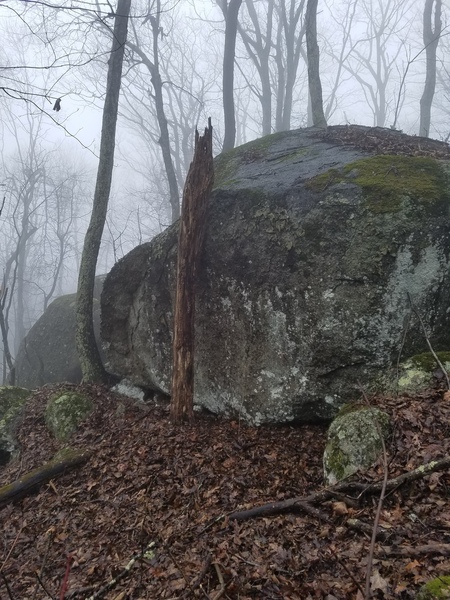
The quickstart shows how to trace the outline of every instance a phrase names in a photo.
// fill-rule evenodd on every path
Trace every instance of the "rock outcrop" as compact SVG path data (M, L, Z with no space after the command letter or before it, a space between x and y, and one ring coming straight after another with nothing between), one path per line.
M254 423L296 421L311 422L331 419L343 403L359 397L358 380L368 389L385 368L396 363L400 350L405 358L428 349L410 301L419 312L436 349L449 348L450 326L449 298L450 208L449 161L429 156L381 155L313 137L309 129L270 135L220 156L215 160L216 181L209 208L203 263L198 283L196 325L195 402L216 413L232 414ZM178 224L174 225L150 242L136 248L115 265L105 281L102 297L102 335L110 369L140 386L170 394L171 368L171 344ZM414 139L396 132L396 152L401 152L402 141Z
M344 405L331 424L328 433L328 439L324 454L324 476L327 485L333 485L345 478L357 472L369 468L383 453L383 442L387 437L390 431L390 420L388 415L378 409L359 405Z
M15 436L16 430L21 418L25 404L31 393L29 390L23 388L11 386L0 386L0 465L6 464L14 455L18 454L20 448Z
M48 383L68 382L75 383L80 383L82 378L81 369L75 346L76 314L76 294L70 294L59 297L50 304L45 312L32 327L20 346L16 360L16 384L32 389ZM97 276L94 294L94 323L98 342L100 339L100 305L99 301L103 282L105 276Z

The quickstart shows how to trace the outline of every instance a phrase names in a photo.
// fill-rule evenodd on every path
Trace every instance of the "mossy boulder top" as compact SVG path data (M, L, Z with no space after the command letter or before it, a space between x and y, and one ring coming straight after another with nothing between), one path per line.
M368 387L389 366L396 363L401 348L407 357L428 349L420 326L411 310L410 299L421 315L429 337L437 350L450 347L449 274L450 234L449 161L429 156L382 155L314 137L314 131L306 129L271 135L215 158L215 186L209 205L205 246L197 287L195 373L195 402L214 412L235 415L253 423L297 421L310 422L332 419L342 403L359 397L357 381ZM111 370L139 385L170 394L173 320L178 224L174 225L150 242L137 247L116 264L106 279L102 296L102 336ZM414 138L397 133L397 149ZM372 130L359 128L359 135L372 135Z

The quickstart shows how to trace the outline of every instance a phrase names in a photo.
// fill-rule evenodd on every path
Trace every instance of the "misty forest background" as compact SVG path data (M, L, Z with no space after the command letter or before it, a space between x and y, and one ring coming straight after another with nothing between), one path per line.
M192 156L195 127L202 128L212 117L215 155L222 150L224 142L224 95L231 93L223 76L225 65L234 64L235 146L264 135L311 125L305 33L305 0L133 0L124 61L113 188L97 270L99 274L108 272L114 263L133 247L151 239L178 217L184 179ZM7 381L6 338L12 358L30 328L56 296L75 291L85 231L90 218L98 159L102 113L115 7L108 2L75 0L69 2L2 0L0 4L1 57L0 62L0 209L0 323L2 330L2 381ZM450 136L450 31L441 0L319 0L317 21L324 113L329 125L352 123L398 129L447 141ZM226 37L232 36L233 10L238 16L235 55L226 52ZM428 72L428 104L432 101L431 122L424 125L423 113ZM436 79L430 101L430 74L435 66Z

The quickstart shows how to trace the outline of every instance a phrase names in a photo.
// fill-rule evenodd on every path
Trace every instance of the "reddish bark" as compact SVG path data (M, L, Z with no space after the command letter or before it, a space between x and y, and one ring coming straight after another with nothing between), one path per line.
M193 415L194 369L194 352L195 334L194 330L195 308L195 289L206 226L206 215L207 203L213 186L214 176L212 149L212 127L210 120L203 136L196 132L194 155L186 180L184 189L178 246L177 279L174 321L173 364L171 413L172 421L177 424L191 420Z

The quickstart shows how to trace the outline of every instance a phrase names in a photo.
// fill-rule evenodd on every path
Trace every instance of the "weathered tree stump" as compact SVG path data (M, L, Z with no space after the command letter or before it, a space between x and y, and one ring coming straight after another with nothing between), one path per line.
M212 133L211 118L203 136L196 131L194 155L186 180L184 188L178 246L176 297L174 319L173 364L171 413L171 420L177 424L191 420L193 415L194 369L194 351L195 333L194 329L195 307L195 289L206 226L206 216L207 204L214 181L214 172L212 150Z

